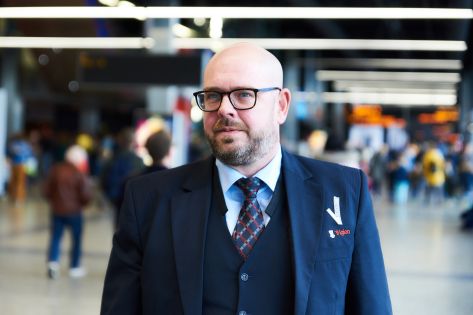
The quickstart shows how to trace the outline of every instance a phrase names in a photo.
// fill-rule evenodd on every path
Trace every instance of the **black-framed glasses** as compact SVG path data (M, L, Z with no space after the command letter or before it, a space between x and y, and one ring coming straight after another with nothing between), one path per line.
M270 87L266 88L262 88L258 89L246 88L235 89L227 92L214 91L208 90L194 92L193 94L196 100L197 105L202 111L209 112L217 111L220 107L224 96L228 95L231 104L235 109L240 110L247 110L252 108L256 105L257 97L257 92L266 92L274 90L278 90L281 91L281 88L277 87Z

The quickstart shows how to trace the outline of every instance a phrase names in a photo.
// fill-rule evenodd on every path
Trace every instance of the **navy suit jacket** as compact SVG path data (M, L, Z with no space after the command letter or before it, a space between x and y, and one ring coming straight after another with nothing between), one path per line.
M370 315L392 314L391 305L379 238L365 175L359 170L331 163L296 156L283 151L282 170L287 194L295 286L294 315L310 314L319 315L331 314ZM104 285L101 314L154 314L202 314L204 248L212 189L212 169L216 160L211 158L196 163L139 177L130 181L127 188L118 228L113 240L113 245ZM277 276L274 281L267 286L277 285Z

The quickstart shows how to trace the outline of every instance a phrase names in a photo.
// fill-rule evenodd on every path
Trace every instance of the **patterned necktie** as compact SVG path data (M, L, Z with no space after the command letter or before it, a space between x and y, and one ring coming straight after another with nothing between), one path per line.
M242 191L245 197L232 237L236 247L242 257L246 260L250 252L264 229L264 220L263 215L256 198L257 193L263 182L259 179L255 177L253 178L241 178L235 183Z

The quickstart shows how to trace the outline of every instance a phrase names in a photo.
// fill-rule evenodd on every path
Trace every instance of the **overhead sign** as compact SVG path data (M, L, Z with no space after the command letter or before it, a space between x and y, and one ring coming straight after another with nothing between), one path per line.
M459 119L459 113L457 109L440 109L438 110L437 110L433 113L421 113L418 117L418 121L423 124L440 124L452 122L457 122Z
M84 53L79 56L79 80L84 83L123 84L168 85L200 85L201 71L201 57L198 55L167 55L133 54L122 54Z

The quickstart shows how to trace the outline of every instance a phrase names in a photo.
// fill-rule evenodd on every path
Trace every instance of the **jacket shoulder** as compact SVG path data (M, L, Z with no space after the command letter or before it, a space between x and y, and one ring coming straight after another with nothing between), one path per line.
M166 190L177 187L175 185L180 185L192 178L204 176L208 176L208 173L202 173L208 170L212 163L212 159L207 159L177 167L158 171L133 177L128 181L127 185L138 191L142 190L147 191L153 190L158 188Z
M321 172L323 173L332 174L332 176L336 176L338 174L350 174L352 175L357 174L361 171L360 169L348 166L333 162L317 159L296 155L292 155L295 159L305 167L311 171L317 173Z

